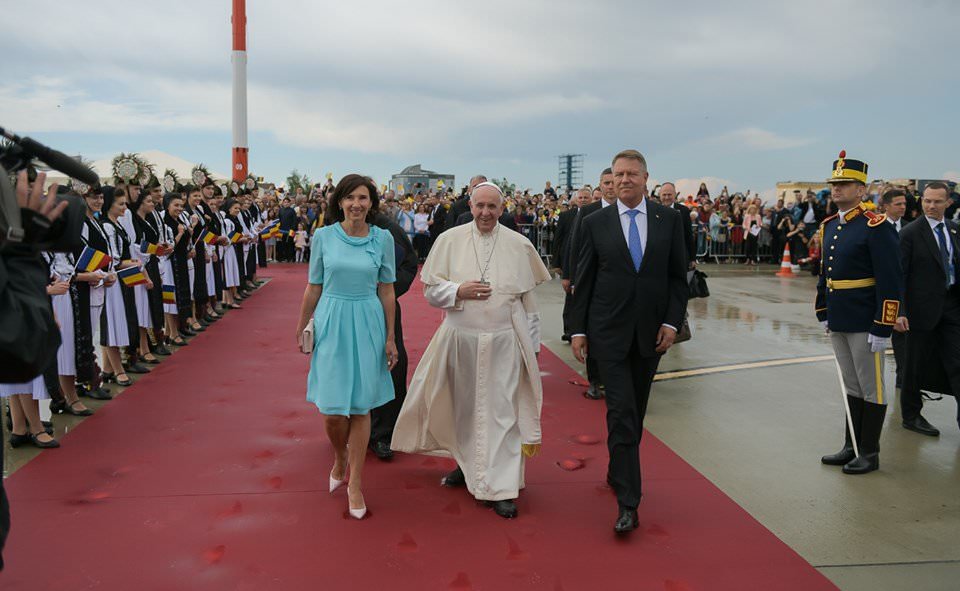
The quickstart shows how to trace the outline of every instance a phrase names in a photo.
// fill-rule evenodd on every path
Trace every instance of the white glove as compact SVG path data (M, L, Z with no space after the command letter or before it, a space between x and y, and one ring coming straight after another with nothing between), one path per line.
M877 336L869 333L868 338L868 342L871 347L871 352L885 352L890 345L891 339Z

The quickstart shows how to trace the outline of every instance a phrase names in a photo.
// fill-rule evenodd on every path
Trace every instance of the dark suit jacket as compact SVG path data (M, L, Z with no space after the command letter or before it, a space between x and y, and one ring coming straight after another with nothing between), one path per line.
M446 220L445 229L449 229L458 225L461 225L459 221L462 214L470 212L468 196L462 196L453 202L450 209L447 213Z
M900 233L901 266L904 274L905 292L900 313L907 317L912 330L932 330L941 319L944 303L948 295L946 287L946 276L941 260L940 249L934 232L925 218L919 218L915 221L903 227ZM955 267L960 267L960 242L957 223L947 220L946 234L952 242L954 262ZM957 291L960 287L955 284L953 289Z
M602 209L602 200L599 200L578 209L567 243L566 250L561 266L562 274L562 279L567 279L572 280L575 276L576 263L578 259L579 247L581 240L580 234L582 226L582 219Z
M554 265L562 268L565 264L566 260L567 245L570 238L575 219L576 219L579 208L571 208L559 214L554 236L554 243L551 254L553 255Z
M680 329L685 314L689 290L686 279L688 263L680 212L647 200L647 242L639 271L635 271L621 225L617 205L607 207L583 219L578 259L574 281L575 288L570 321L570 334L587 334L590 355L599 360L622 360L628 356L632 343L636 341L640 354L649 357L656 356L656 334L664 322Z
M498 221L501 225L518 232L514 216L505 210ZM469 210L457 217L455 226L463 225L473 221L473 214Z
M690 214L690 209L684 205L678 202L674 202L672 208L678 211L681 215L683 223L684 242L687 249L687 258L688 262L693 261L696 257L696 243L693 231Z
M384 214L378 213L372 220L372 224L389 231L394 239L395 251L396 280L394 284L395 296L399 298L408 291L418 271L418 256L409 238L399 224Z

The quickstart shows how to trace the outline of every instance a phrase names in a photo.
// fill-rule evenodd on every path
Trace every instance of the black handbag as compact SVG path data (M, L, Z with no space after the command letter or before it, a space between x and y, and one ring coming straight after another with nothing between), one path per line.
M693 275L690 280L689 285L689 298L704 298L709 297L710 293L706 282L707 274L699 270L694 270Z

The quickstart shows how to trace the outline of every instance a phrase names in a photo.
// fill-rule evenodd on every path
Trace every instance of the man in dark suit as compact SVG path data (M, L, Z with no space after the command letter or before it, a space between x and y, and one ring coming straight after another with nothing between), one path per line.
M563 319L565 330L568 325L573 303L573 294L575 287L572 280L576 275L576 265L581 241L580 237L583 219L589 216L605 207L615 204L617 200L614 185L612 170L608 168L601 173L599 188L602 194L601 199L580 208L574 221L566 249L566 257L562 267L561 284L566 294L563 310ZM593 357L587 357L586 362L586 372L589 385L583 396L595 400L604 398L604 389L596 362ZM569 334L565 334L565 340L569 340Z
M579 362L590 356L596 359L606 392L609 462L607 481L616 491L619 513L614 529L618 534L626 533L638 527L637 509L641 496L639 447L650 389L661 355L669 349L684 318L689 291L686 279L688 261L680 213L645 199L648 174L645 158L635 150L625 150L613 157L612 168L618 202L583 219L576 274L571 326L573 351Z
M905 227L900 235L901 264L905 280L905 295L901 315L897 320L897 330L906 331L905 375L901 395L902 424L904 428L929 436L938 436L940 432L921 415L922 405L921 389L960 394L960 243L957 224L944 218L948 204L949 187L944 183L936 182L928 185L923 192L921 204L924 215Z
M372 220L373 224L390 232L394 239L396 270L395 295L397 299L395 309L395 338L398 351L398 360L391 372L395 395L394 399L386 404L371 411L371 426L369 447L380 460L390 460L393 456L390 444L399 413L407 392L408 359L403 340L401 310L399 298L408 291L418 271L418 257L412 244L404 231L398 223L383 213L379 213Z
M696 238L693 233L693 227L691 221L691 213L689 208L682 204L676 201L677 193L675 186L672 182L667 182L661 185L659 196L660 202L663 206L677 210L680 214L683 222L684 242L687 248L687 254L688 268L692 270L696 265Z
M277 258L278 262L292 262L294 259L294 239L289 235L291 230L296 230L298 219L297 213L291 205L291 201L288 197L284 197L281 202L281 206L278 215L280 222L279 228L281 235L277 243Z
M469 197L476 185L482 182L487 182L487 178L483 175L476 175L470 179L467 192L456 199L447 213L445 229L449 229L462 224L461 219L465 213L470 214L470 202ZM466 221L472 221L472 216Z
M898 189L892 189L885 192L880 199L880 209L886 216L887 222L891 223L899 235L905 224L909 222L904 216L907 207L905 191ZM906 338L903 332L894 331L891 336L896 367L895 384L897 388L902 388L905 345ZM900 256L898 251L895 256Z
M586 186L577 191L576 196L571 199L567 210L560 213L557 221L551 255L553 256L553 266L563 268L567 261L567 248L575 219L580 208L588 204L591 196L591 190ZM567 329L564 325L564 335L568 335Z

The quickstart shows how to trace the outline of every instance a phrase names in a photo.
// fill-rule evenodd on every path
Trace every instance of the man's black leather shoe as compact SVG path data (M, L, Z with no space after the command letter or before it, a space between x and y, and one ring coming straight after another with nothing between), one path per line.
M441 483L444 486L453 488L465 486L465 477L462 470L459 466L454 470L442 478Z
M393 453L388 442L380 440L378 441L371 442L369 447L378 458L385 461L393 459Z
M599 386L596 384L591 384L588 389L588 390L584 392L584 396L589 399L594 400L600 400L604 398L604 392L601 386Z
M571 336L567 334L563 334L561 337L561 339L562 341L570 343L572 341Z
M619 516L614 526L615 533L620 534L626 534L635 529L639 526L637 511L634 509L620 508Z
M506 519L511 519L517 517L518 512L514 500L502 500L498 501L491 501L487 503L494 511L498 515Z
M936 437L940 435L940 431L932 425L922 416L918 415L917 417L908 420L904 420L902 424L904 428L927 436Z

